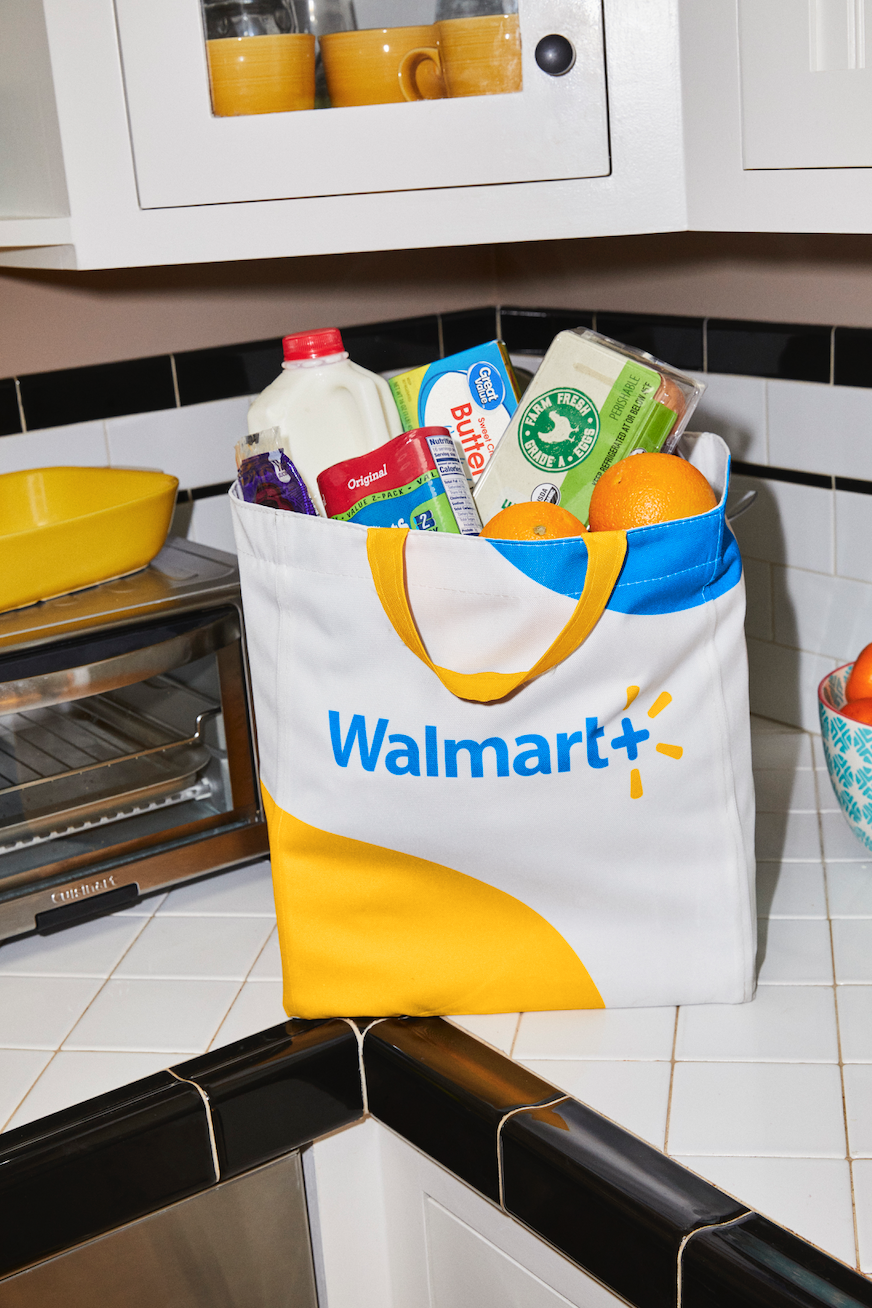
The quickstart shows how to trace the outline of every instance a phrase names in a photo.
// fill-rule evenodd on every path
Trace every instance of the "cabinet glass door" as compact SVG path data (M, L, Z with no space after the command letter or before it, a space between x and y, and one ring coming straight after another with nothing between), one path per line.
M543 180L608 174L609 156L601 0L150 0L115 0L140 202L145 208Z

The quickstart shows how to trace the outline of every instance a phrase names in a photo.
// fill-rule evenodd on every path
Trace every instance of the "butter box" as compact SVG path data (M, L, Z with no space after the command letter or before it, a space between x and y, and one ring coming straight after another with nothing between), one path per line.
M477 483L517 407L519 391L505 345L496 339L392 378L388 381L404 426L408 429L437 426L446 428L465 457L471 485Z
M655 452L672 450L704 390L703 385L643 352L630 349L595 332L582 328L558 333L474 490L475 502L484 525L503 508L522 501L546 501L558 503L587 524L591 494L600 476L615 462L640 450Z

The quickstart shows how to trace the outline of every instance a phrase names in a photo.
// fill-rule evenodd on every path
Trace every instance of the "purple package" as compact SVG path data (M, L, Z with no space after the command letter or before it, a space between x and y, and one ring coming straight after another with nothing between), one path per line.
M255 454L244 459L239 467L238 474L243 499L248 502L310 515L317 514L304 482L294 466L282 450L270 450L269 452Z

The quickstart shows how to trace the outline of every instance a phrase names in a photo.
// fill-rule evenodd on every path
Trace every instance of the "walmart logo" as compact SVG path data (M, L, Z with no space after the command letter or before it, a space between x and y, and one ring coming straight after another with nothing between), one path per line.
M483 740L440 738L436 725L425 725L422 737L389 732L389 718L379 718L371 725L363 714L354 714L344 729L338 711L328 711L332 750L337 766L347 768L352 760L358 761L365 771L374 773L380 762L394 776L422 776L450 778L483 778L486 772L497 777L546 775L571 771L573 766L601 770L609 767L611 762L636 762L640 747L651 738L648 727L637 728L625 709L618 734L608 741L596 717L586 717L584 730L556 733L553 741L544 735L533 733L517 736L512 743L497 735ZM631 798L641 798L642 787L638 768L632 768L630 782ZM657 752L676 759L682 758L681 746L656 744ZM654 717L672 698L664 691L653 704L647 716ZM631 702L638 687L628 688L628 709Z

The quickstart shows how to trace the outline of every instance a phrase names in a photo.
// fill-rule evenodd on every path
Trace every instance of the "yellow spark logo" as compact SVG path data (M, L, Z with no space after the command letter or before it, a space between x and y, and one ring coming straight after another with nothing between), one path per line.
M663 691L657 697L646 713L650 719L656 718L672 701L672 697L667 691ZM630 775L630 794L632 799L637 799L643 796L643 788L639 768L632 768ZM659 742L655 746L656 752L676 760L681 759L683 754L682 746ZM627 686L625 712L636 699L640 691L640 686Z

